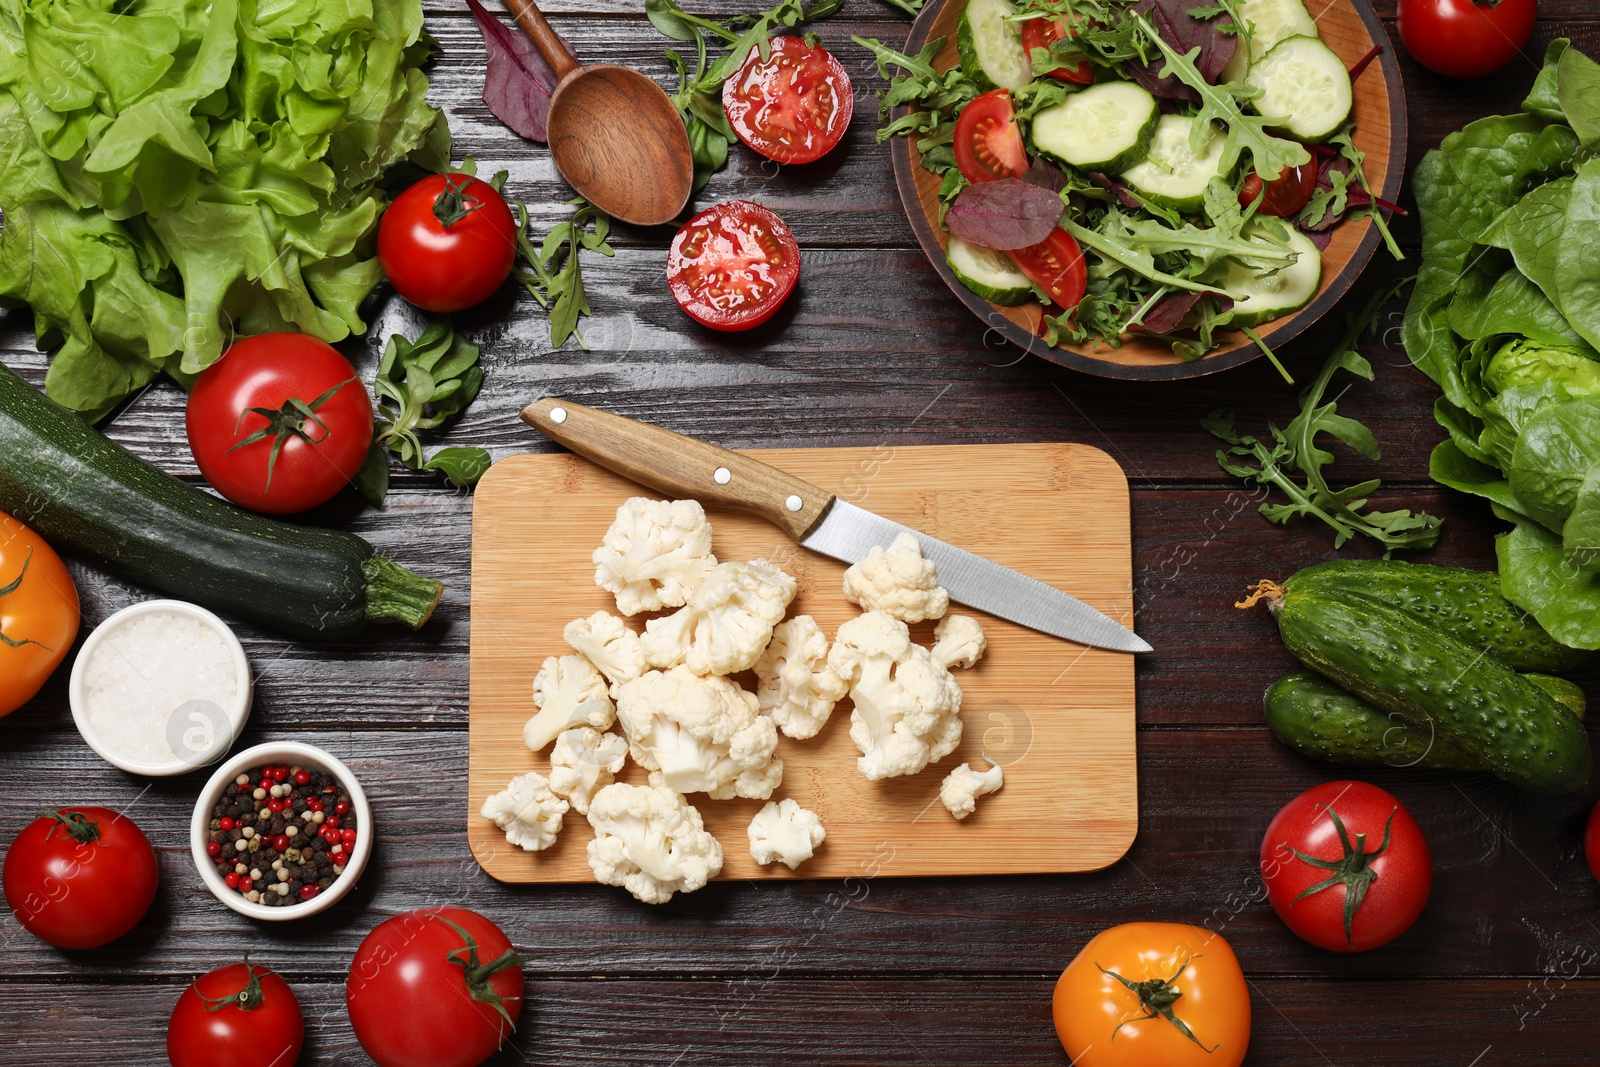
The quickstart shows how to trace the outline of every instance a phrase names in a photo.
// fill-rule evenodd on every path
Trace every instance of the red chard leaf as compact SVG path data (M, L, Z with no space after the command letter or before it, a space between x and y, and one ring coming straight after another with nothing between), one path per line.
M1200 300L1210 298L1217 300L1218 312L1225 312L1232 307L1232 300L1219 293L1209 292L1183 292L1170 295L1157 302L1132 329L1142 332L1159 335L1171 334L1178 331Z
M1064 206L1058 194L1021 179L1008 178L971 186L961 192L947 212L945 222L951 234L967 242L991 249L1012 250L1029 247L1045 240L1054 231L1064 211Z
M508 28L486 10L478 0L467 0L484 40L487 56L483 100L497 118L522 137L541 142L546 139L546 123L551 96L558 80L524 33Z
M1201 20L1188 13L1196 4L1196 0L1140 0L1131 10L1143 15L1162 38L1178 52L1186 54L1198 46L1200 53L1195 59L1195 66L1208 83L1214 84L1235 53L1238 43L1236 36L1223 30L1233 25L1231 17L1225 14ZM1166 61L1158 54L1151 63L1129 62L1127 69L1133 79L1156 97L1198 103L1200 95L1172 74L1162 78L1160 72Z

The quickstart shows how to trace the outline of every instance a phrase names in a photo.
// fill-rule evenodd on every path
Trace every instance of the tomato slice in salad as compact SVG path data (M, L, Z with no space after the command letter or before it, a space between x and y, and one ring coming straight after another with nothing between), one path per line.
M723 85L723 107L732 128L741 141L760 154L781 163L810 163L833 149L843 137L853 113L853 93L848 75L840 61L819 45L814 45L795 35L771 38L769 57L763 61L759 49L752 49L740 70Z
M1087 273L1085 259L1077 242L1066 230L1058 227L1046 240L1038 244L1008 253L1017 266L1028 279L1048 293L1053 303L1063 309L1073 309L1081 301L1086 291Z
M1242 184L1239 200L1246 209L1252 205L1265 189L1265 195L1258 210L1259 214L1280 217L1287 217L1298 214L1308 204L1315 192L1318 178L1318 166L1313 162L1287 169L1276 179L1266 184L1253 170Z
M954 151L959 172L970 182L976 184L1011 177L1019 177L1028 172L1030 166L1010 95L1006 89L996 89L979 96L967 104L957 118L954 134Z
M1054 42L1073 36L1065 18L1032 18L1021 22L1021 38L1024 50L1030 57L1035 49L1047 50ZM1082 85L1092 84L1095 79L1095 66L1086 59L1073 66L1064 65L1047 72L1048 76L1065 82Z
M738 200L718 204L692 217L675 236L668 254L667 271L669 286L678 304L694 320L713 329L732 332L751 329L769 320L793 291L800 273L799 246L790 229L776 214L753 202Z

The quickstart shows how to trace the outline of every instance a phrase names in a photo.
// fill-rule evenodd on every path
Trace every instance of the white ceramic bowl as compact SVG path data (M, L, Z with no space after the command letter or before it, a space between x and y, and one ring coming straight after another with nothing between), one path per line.
M292 742L273 742L254 746L233 756L215 771L201 792L191 820L191 852L203 882L213 895L232 910L251 918L269 921L285 921L303 918L323 912L341 900L359 880L369 860L375 836L370 807L358 780L343 762L323 750L307 744ZM226 886L214 860L206 854L213 807L226 789L232 789L239 774L270 764L290 764L323 771L335 777L347 790L357 822L357 841L345 870L328 888L310 900L290 905L273 907L246 900L244 896Z
M250 667L242 645L231 629L214 614L199 606L176 600L153 600L126 607L101 623L86 640L74 663L69 684L69 700L74 722L87 744L108 763L132 774L153 777L180 775L215 762L223 757L244 728L251 711L253 690ZM198 725L210 740L191 754L161 763L144 762L116 752L97 734L88 717L85 691L87 667L108 635L132 618L160 613L190 617L214 629L231 655L240 686L233 706L220 709L224 721L216 721L218 708L211 704ZM193 726L180 736L187 738L193 734ZM181 721L168 729L185 729Z

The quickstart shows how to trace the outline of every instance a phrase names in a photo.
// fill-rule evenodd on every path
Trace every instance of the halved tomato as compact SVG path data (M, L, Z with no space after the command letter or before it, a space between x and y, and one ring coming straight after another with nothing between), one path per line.
M1265 195L1258 210L1259 214L1280 217L1296 215L1309 203L1317 188L1318 168L1314 162L1286 169L1277 179L1264 184L1259 174L1252 171L1243 182L1239 198L1242 205L1248 209L1265 190Z
M757 152L780 163L810 163L832 150L841 141L853 113L853 96L849 76L839 60L821 47L796 36L780 36L770 40L769 57L763 61L759 49L753 49L739 71L723 84L723 106L730 124L740 140Z
M954 134L954 151L959 172L970 182L976 184L1011 177L1019 177L1028 172L1030 166L1023 141L1015 119L1015 113L1010 94L1006 89L996 89L979 96L967 104L957 118Z
M722 331L745 331L766 322L780 308L795 287L801 270L798 244L788 226L770 210L749 201L735 200L716 205L694 216L677 233L670 248L667 263L668 284L675 299L689 316L705 326Z
M1085 294L1087 282L1087 270L1084 257L1075 239L1064 229L1058 227L1043 243L1007 253L1027 278L1049 294L1053 303L1063 309L1075 308Z
M1021 22L1021 37L1024 50L1030 57L1035 49L1048 50L1052 43L1074 35L1064 18L1032 18ZM1049 76L1065 82L1082 85L1092 84L1095 79L1095 66L1086 59L1073 66L1061 66L1047 72Z

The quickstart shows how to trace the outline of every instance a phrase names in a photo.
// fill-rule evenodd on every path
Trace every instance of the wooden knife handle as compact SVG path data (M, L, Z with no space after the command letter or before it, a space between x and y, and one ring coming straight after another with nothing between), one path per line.
M659 427L548 396L522 410L522 419L556 442L610 470L647 487L676 498L694 498L704 503L729 506L756 513L782 528L798 541L811 530L834 500L834 496L802 480L746 456Z

